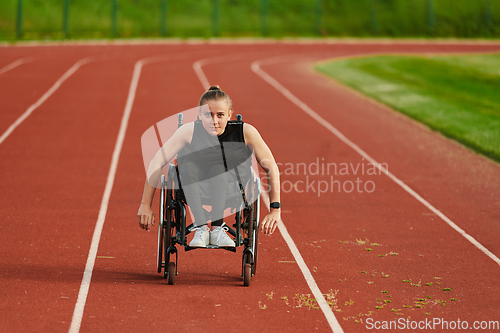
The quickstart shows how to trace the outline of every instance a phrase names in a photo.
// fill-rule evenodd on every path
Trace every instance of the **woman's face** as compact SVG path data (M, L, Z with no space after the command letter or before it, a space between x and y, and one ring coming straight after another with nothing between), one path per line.
M208 108L206 107L202 107L200 113L200 118L205 129L209 134L214 136L222 134L224 132L227 122L229 121L233 111L229 109L228 99L222 98L224 99L212 100L207 101Z

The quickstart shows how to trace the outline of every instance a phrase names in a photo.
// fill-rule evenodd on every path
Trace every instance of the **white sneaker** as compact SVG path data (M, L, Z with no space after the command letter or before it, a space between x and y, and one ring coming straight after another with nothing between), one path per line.
M210 243L211 245L215 245L221 247L235 247L235 243L229 236L226 232L229 230L228 227L224 226L219 226L210 232Z
M189 246L194 247L205 247L209 244L210 232L209 228L205 225L198 227L193 230L196 230L195 234L193 238L189 244Z

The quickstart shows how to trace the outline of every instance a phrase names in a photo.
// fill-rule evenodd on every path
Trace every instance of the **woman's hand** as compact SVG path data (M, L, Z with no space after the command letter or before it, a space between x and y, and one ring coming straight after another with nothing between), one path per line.
M141 204L139 210L137 214L139 224L141 228L150 231L152 224L154 227L155 218L154 214L149 204Z
M281 214L279 209L271 209L271 212L266 216L264 218L261 223L260 227L262 232L266 235L271 235L277 227L278 223L281 219Z

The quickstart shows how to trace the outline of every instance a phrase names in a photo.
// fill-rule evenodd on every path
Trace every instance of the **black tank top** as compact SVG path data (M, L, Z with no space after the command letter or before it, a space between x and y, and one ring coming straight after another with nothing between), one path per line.
M191 143L185 146L178 154L178 160L180 164L186 161L191 161L204 168L209 168L217 164L227 165L228 171L235 168L242 169L238 166L242 165L245 169L250 168L252 152L251 148L245 143L243 131L244 122L240 121L228 121L224 132L218 136L213 136L208 133L203 126L201 120L194 121L194 128Z

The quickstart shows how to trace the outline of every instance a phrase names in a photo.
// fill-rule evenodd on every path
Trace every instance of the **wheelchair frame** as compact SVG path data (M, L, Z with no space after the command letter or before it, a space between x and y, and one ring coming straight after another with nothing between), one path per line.
M235 247L220 247L213 245L207 245L207 247L189 247L186 236L193 230L193 224L186 227L187 203L182 189L177 165L169 164L167 176L161 175L160 212L160 220L158 228L157 269L159 274L163 271L163 278L167 280L169 285L175 284L175 277L178 273L178 251L176 245L184 246L185 251L197 249L222 249L235 252L237 247L243 246L242 261L243 286L250 286L251 278L256 274L260 217L260 196L261 186L260 179L252 174L246 185L247 191L250 197L250 204L247 200L241 186L238 195L243 196L244 202L238 207L231 203L231 198L226 199L226 207L231 209L235 216L235 222L232 228L226 224L229 233L234 237ZM179 115L179 128L182 124L182 115ZM175 262L171 260L171 255L175 255ZM239 114L237 120L242 120Z

